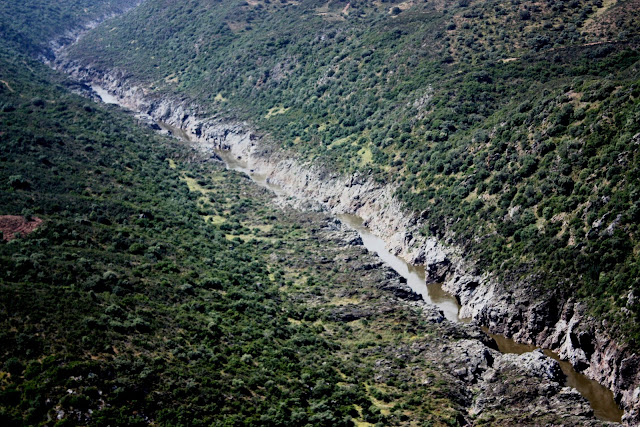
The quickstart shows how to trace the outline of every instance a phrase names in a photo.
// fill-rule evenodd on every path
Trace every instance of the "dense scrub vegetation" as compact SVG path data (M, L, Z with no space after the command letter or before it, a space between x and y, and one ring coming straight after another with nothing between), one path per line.
M37 425L243 425L350 425L357 422L393 424L416 420L429 424L451 424L460 414L450 378L422 358L414 362L394 357L397 348L441 337L442 332L425 323L419 312L395 303L389 310L390 295L374 287L388 278L370 267L354 278L359 259L374 260L360 249L321 236L328 218L271 207L268 194L240 175L207 161L179 142L144 129L129 115L69 93L67 87L77 88L28 57L5 46L0 51L0 214L43 219L36 231L7 242L0 238L0 422L2 426ZM394 360L394 374L377 366L383 359ZM365 300L367 310L354 317L347 314Z
M100 69L120 68L158 94L179 93L231 119L247 119L285 147L345 172L357 170L378 180L398 184L397 196L425 220L424 231L464 247L484 271L499 272L508 283L535 282L537 286L589 300L591 310L634 347L640 345L640 293L638 253L640 146L639 9L637 0L613 2L590 0L528 2L476 1L375 2L357 1L274 1L172 2L151 0L132 13L91 34L73 49L75 57ZM138 23L155 21L152 27Z
M53 0L29 1L21 1L10 0L0 3L0 32L5 47L15 49L19 52L52 58L50 43L69 36L69 30L74 30L78 27L114 14L120 13L135 4L137 0L77 0L61 2Z

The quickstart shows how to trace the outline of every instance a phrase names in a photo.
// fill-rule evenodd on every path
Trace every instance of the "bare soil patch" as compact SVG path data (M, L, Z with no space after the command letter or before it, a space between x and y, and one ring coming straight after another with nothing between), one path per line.
M7 241L14 240L17 236L17 234L24 236L34 231L43 221L43 220L34 216L30 222L24 216L4 215L0 217L0 230L3 234L3 239Z

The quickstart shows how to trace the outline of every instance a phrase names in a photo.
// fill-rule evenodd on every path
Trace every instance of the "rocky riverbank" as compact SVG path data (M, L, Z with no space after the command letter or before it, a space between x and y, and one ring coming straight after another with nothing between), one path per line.
M314 224L309 218L323 217L324 225L320 227L313 226L312 233L324 258L311 257L306 261L320 271L330 265L341 270L358 273L359 288L340 288L340 281L332 283L333 290L327 289L323 291L340 297L340 303L333 304L327 314L327 319L357 330L364 320L368 331L392 328L395 332L392 346L379 339L370 346L362 346L357 353L348 356L375 361L371 381L376 384L406 384L415 389L427 389L438 382L447 384L446 397L459 406L463 413L456 421L461 425L471 425L482 421L496 425L531 425L535 424L600 425L586 401L576 390L562 385L564 378L557 362L538 351L520 355L502 354L495 349L495 344L477 325L447 322L438 308L418 299L395 271L381 263L375 255L365 250L358 233L337 219L318 213L296 210L303 222ZM307 303L317 305L327 294L318 295L306 292ZM425 365L438 372L438 379L428 375L424 371ZM377 403L384 411L388 411L383 400ZM399 339L408 333L412 339ZM401 324L392 326L400 317ZM334 255L326 252L336 250Z
M200 149L207 151L215 149L226 150L255 173L262 175L292 198L292 203L307 207L312 206L328 210L334 214L346 213L358 215L373 232L385 240L392 251L412 263L424 265L431 281L443 282L445 289L457 297L461 305L461 317L471 317L494 332L525 342L556 350L579 370L610 388L625 410L624 421L632 425L640 421L640 378L637 355L631 354L622 346L617 345L606 333L603 327L588 317L580 303L534 292L530 283L499 283L486 274L481 274L461 251L419 233L421 219L406 212L400 202L394 198L394 186L374 182L360 175L342 176L322 166L300 161L294 155L275 148L265 137L253 133L247 124L222 122L207 115L205 109L183 100L154 96L146 89L131 82L126 73L114 69L107 72L75 63L62 55L55 63L56 67L82 82L98 84L117 96L120 102L132 110L184 130Z

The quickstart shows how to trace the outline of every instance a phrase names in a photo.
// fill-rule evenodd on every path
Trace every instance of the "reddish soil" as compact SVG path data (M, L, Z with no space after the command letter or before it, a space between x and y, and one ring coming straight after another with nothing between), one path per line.
M0 217L0 230L3 234L4 240L9 241L14 239L16 234L19 233L23 236L32 232L43 222L41 218L33 217L32 221L27 221L23 216L5 215Z

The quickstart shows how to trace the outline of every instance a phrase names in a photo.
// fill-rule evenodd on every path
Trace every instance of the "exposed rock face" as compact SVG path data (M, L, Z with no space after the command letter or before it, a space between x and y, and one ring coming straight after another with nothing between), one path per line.
M561 373L558 363L547 357L540 350L518 356L510 354L497 359L493 367L485 372L478 384L479 391L470 411L479 422L489 422L493 425L510 425L512 419L521 416L520 423L528 425L556 425L559 418L563 425L603 425L592 419L592 410L576 390L561 385ZM506 408L499 417L491 416L498 408Z
M539 349L532 352L526 353L520 355L510 354L506 354L501 357L496 365L496 369L505 369L511 366L517 366L523 369L529 375L540 378L545 378L552 381L561 382L563 378L563 375L558 362L548 357Z
M243 123L227 123L208 117L202 107L173 99L152 97L144 88L129 84L125 73L116 71L102 72L61 59L55 65L78 80L97 84L116 95L124 106L147 115L153 119L184 130L199 148L206 151L225 150L231 159L281 189L284 194L293 197L291 202L300 206L326 209L334 214L357 214L374 234L384 239L392 252L412 263L424 265L430 282L443 282L443 288L458 298L461 306L460 317L471 317L494 333L498 333L522 342L553 349L590 377L610 388L625 410L624 421L630 424L640 423L640 369L638 357L615 343L598 324L584 314L584 308L580 304L550 295L537 294L532 283L499 283L486 274L478 274L473 264L458 249L444 245L434 237L425 237L420 234L420 218L407 212L394 196L395 188L390 184L381 184L357 174L346 176L337 174L322 166L297 160L295 156L275 148L265 139L251 132L250 127ZM573 399L572 394L566 391L561 399ZM461 372L465 377L476 373Z
M490 349L485 345L477 340L465 339L456 342L454 348L447 346L442 348L442 352L450 356L449 364L454 375L468 383L476 383L481 378L482 374L492 367L496 359L501 359L502 355L498 352Z
M586 401L576 390L562 385L564 378L558 362L544 355L543 351L536 351L522 355L502 354L491 348L478 336L483 333L474 325L463 325L444 322L441 326L446 337L459 338L455 342L447 341L439 345L426 342L415 342L410 349L398 348L396 357L424 358L442 366L450 377L459 385L455 392L455 399L468 408L469 419L464 421L471 425L481 424L498 425L602 425L602 423L593 419L593 412Z

